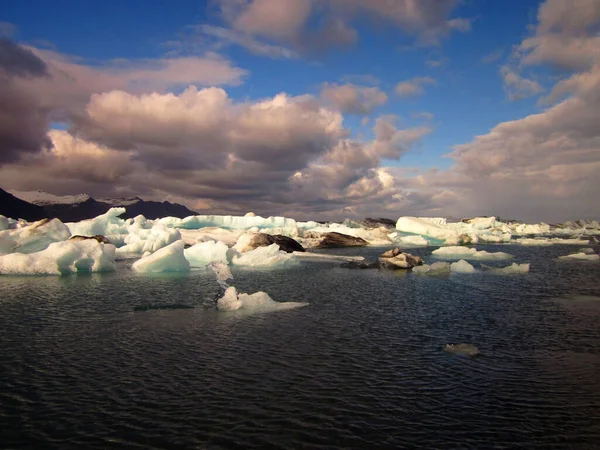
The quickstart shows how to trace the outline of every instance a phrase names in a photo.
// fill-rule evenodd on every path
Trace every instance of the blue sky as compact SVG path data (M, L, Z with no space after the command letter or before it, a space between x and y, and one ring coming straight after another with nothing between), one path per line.
M31 85L43 104L51 102L50 127L111 151L129 150L129 160L147 163L154 144L147 135L134 137L126 144L114 134L99 136L101 125L81 116L82 110L90 108L99 94L107 101L111 90L125 90L135 96L151 94L180 96L189 86L223 88L233 105L251 105L285 92L290 98L307 96L343 116L343 132L327 130L327 140L316 131L310 142L278 142L280 152L304 152L305 146L323 146L283 171L273 166L263 175L286 181L281 189L296 192L298 179L314 185L316 172L325 166L335 174L346 168L339 161L359 158L356 152L372 155L366 166L355 165L344 180L336 180L339 195L313 192L302 206L281 198L290 213L303 214L331 203L329 214L362 210L356 196L379 178L378 195L387 190L379 168L389 168L398 185L408 182L407 190L387 193L411 211L430 214L447 212L439 201L421 209L406 199L420 192L426 198L456 199L479 190L492 165L494 177L526 177L541 185L527 184L533 204L552 205L552 179L575 171L549 162L540 149L536 158L539 168L520 162L533 143L543 149L544 138L532 133L513 137L524 149L505 149L490 131L501 124L514 123L516 128L529 116L551 118L552 98L549 104L540 101L562 81L590 69L583 64L564 64L575 34L593 42L592 28L600 5L592 0L585 11L564 0L435 0L386 2L379 0L243 0L179 1L176 5L156 0L106 1L100 2L59 0L52 2L3 2L0 6L0 28L13 43L33 52L47 63L54 81L66 74L73 82L69 88L63 79L55 90L73 98L63 102L45 99L51 86ZM242 208L238 199L223 199L198 185L183 187L176 192L139 186L123 175L122 185L111 190L157 197L168 196L191 204L210 205L225 212ZM364 110L350 111L341 96L327 103L327 86L334 91L340 86L380 98ZM421 191L426 183L402 179L403 170L426 176L432 168L442 172L434 181L437 191ZM188 140L177 149L187 155L195 143L214 138L193 129ZM377 134L388 121L399 134L385 144L396 148L383 148ZM348 137L362 147L341 158L332 150ZM470 199L478 208L462 207L467 212L487 213L485 199ZM552 55L550 39L563 39L564 53ZM225 144L236 162L243 158L231 140ZM404 81L412 85L414 95L397 93ZM70 193L77 185L55 186L56 193ZM95 191L109 188L101 183L97 186L82 184L79 188ZM497 204L505 214L512 210L505 198ZM155 65L168 66L150 73L139 71ZM260 207L272 210L275 200L265 201ZM403 130L419 136L406 140ZM463 177L470 171L475 175L467 182ZM578 186L587 193L596 187ZM524 204L516 212L531 210ZM181 65L169 66L177 58ZM335 91L331 95L351 95Z

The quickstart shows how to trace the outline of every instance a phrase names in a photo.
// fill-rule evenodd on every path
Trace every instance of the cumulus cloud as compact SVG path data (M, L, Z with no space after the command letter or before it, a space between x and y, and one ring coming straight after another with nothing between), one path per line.
M388 98L386 93L375 87L363 87L350 84L339 85L334 83L325 83L322 87L320 95L323 101L344 113L361 115L368 114L378 107L386 103Z
M6 39L0 39L0 162L19 160L21 153L37 152L52 144L46 135L51 121L79 121L85 114L84 109L92 93L124 88L133 92L160 92L177 86L238 84L247 72L232 65L229 61L214 53L208 53L201 57L164 58L155 60L113 61L100 66L85 65L81 60L52 51L22 46Z
M424 85L435 85L436 81L430 77L416 77L409 80L403 81L398 83L395 88L396 93L401 97L405 97L418 96L424 94Z
M499 214L533 220L562 220L575 217L592 218L598 214L597 195L600 190L600 182L595 174L600 168L600 130L597 125L600 112L600 57L595 32L600 24L600 1L593 0L582 2L581 8L574 8L561 1L549 0L540 6L535 36L524 39L513 56L521 67L547 64L571 71L570 75L558 82L544 100L550 107L542 112L520 119L498 124L489 133L475 138L472 142L456 146L450 156L456 164L448 171L431 174L431 184L447 187L461 193L475 214L490 208ZM503 68L503 74L515 92L528 95L541 92L540 85L524 79L510 68Z

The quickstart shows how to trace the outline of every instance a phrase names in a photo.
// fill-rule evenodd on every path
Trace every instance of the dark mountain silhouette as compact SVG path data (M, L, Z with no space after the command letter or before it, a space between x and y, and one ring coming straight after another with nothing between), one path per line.
M36 221L48 217L43 208L37 205L24 201L5 191L0 188L0 214L10 218L18 219L20 218L29 221Z
M105 213L112 207L118 207L122 206L126 208L126 212L119 217L125 219L135 217L140 214L149 219L154 219L169 216L183 218L198 214L183 205L166 201L162 202L146 201L139 198L96 200L90 196L84 201L73 203L56 203L37 205L20 199L5 191L0 189L0 214L13 218L22 218L30 221L45 218L57 218L64 222L75 222L92 218Z

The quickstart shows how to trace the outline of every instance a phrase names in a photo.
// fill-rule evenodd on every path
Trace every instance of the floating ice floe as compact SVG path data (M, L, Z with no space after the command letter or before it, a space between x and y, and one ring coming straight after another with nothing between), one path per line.
M434 264L428 265L417 266L412 269L412 273L418 274L435 275L447 275L451 273L451 265L446 262L435 262Z
M460 344L447 344L444 349L446 351L450 353L454 354L458 356L467 356L472 357L477 356L480 352L476 346L471 344L462 343Z
M294 309L306 306L310 303L302 302L278 302L273 300L267 293L260 291L253 294L241 293L238 294L235 287L231 286L226 289L224 294L217 302L217 309L221 311L233 311L242 310L254 312L269 312Z
M294 253L287 253L280 250L278 244L272 244L265 247L259 247L240 255L235 255L232 257L231 264L239 266L256 267L281 266L293 264L297 264L297 259Z
M493 267L487 266L482 265L483 268L488 271L499 274L517 274L528 273L530 270L530 263L525 263L521 264L513 263L512 265L500 268Z
M432 252L432 255L439 258L454 259L466 259L489 260L498 260L509 259L513 257L512 255L502 252L496 252L478 251L478 249L461 246L451 246L449 247L442 247Z
M45 250L29 254L15 253L0 256L0 274L11 275L57 275L84 272L95 272L112 271L116 270L115 261L115 247L111 244L100 243L93 239L81 241L67 241L51 243Z
M462 259L454 263L450 264L450 269L452 273L475 273L476 271L474 267L466 261Z
M559 259L572 260L577 260L596 261L600 260L600 255L596 254L591 254L580 252L581 253L577 253L559 257Z
M174 272L182 272L189 271L190 265L184 254L184 242L180 240L160 249L154 253L144 256L132 265L132 269L138 272L151 273Z
M552 238L520 238L515 240L515 242L521 245L530 246L543 246L559 244L572 245L586 245L589 243L587 239L574 239Z

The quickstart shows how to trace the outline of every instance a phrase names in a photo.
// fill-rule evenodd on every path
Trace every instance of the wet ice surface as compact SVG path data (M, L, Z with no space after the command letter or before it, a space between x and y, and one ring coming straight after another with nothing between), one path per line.
M263 448L271 446L278 448L593 448L600 440L600 299L600 263L558 260L558 256L578 252L579 246L538 247L490 245L476 248L515 255L510 263L531 263L530 272L519 276L494 274L471 261L477 272L428 278L403 272L341 269L340 262L300 261L296 266L272 271L231 267L239 292L266 292L276 301L310 302L309 306L294 310L270 312L217 311L202 305L219 290L214 273L202 268L181 274L141 274L129 269L133 261L119 261L116 272L58 277L2 277L0 289L0 443L8 448ZM470 343L482 352L475 358L460 358L442 350L447 343ZM383 251L379 248L330 250L328 254L363 255L370 261ZM409 250L432 265L431 247ZM508 261L483 261L486 266L505 267Z

